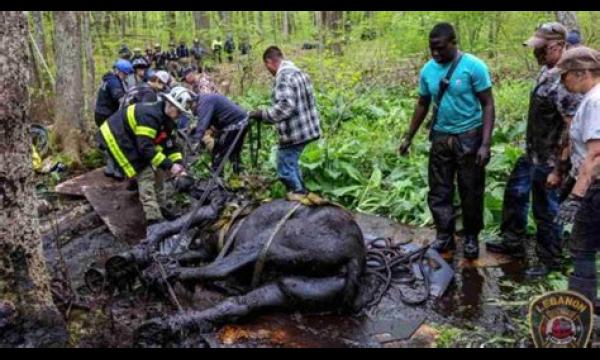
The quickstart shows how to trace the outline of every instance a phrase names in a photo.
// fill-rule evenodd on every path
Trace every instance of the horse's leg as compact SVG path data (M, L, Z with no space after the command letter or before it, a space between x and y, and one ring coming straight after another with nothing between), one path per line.
M340 277L316 278L291 277L280 280L276 283L268 283L242 296L230 297L213 307L200 311L188 311L168 317L166 320L156 319L150 320L136 330L135 341L139 344L145 344L176 339L178 334L182 331L197 330L202 332L212 330L215 326L230 322L235 322L246 316L263 310L277 308L288 308L292 304L298 302L310 305L320 305L332 303L339 297L340 293L344 289L346 280Z

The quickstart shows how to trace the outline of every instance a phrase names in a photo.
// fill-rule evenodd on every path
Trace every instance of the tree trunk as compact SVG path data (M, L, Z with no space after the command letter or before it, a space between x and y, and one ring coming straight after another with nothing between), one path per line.
M278 38L277 35L278 31L276 15L277 15L276 11L271 11L271 28L273 32L273 34L274 42L277 43L278 42Z
M87 11L82 14L83 21L82 22L82 30L83 48L85 63L85 87L86 91L85 96L85 113L88 117L87 121L90 125L93 120L93 115L95 107L95 94L96 90L95 79L95 65L93 55L93 46L91 32L90 21L91 13Z
M124 12L122 13L121 13L119 17L120 29L120 34L121 42L125 43L126 25L126 16Z
M0 347L13 347L18 346L35 347L64 346L67 337L65 323L53 302L43 252L42 244L36 221L37 210L31 156L31 145L28 133L29 96L27 90L29 56L26 51L28 26L24 12L4 11L0 23L0 48L5 50L0 58L0 66L4 71L0 72L0 98L7 100L0 102L0 156L3 164L0 168Z
M580 30L579 24L578 23L577 16L575 11L555 11L555 13L557 21L564 25L569 31L572 30Z
M261 38L264 36L264 20L263 13L262 11L258 11L257 18L258 28L259 34Z
M195 22L196 30L208 30L210 26L210 20L207 12L203 11L193 11L194 20Z
M169 38L169 42L174 42L176 41L175 37L176 29L176 15L175 11L168 11L166 12L167 18L167 27Z
M62 40L55 43L56 81L55 113L56 137L57 143L76 166L80 163L81 145L81 136L85 131L85 123L83 119L84 95L82 68L82 51L80 17L77 12L67 11L54 11L55 38Z
M332 39L330 42L331 49L335 55L342 55L342 49L340 40L340 36L342 16L342 11L321 11L321 24L325 26L328 29Z
M42 55L45 59L47 57L46 46L43 25L43 17L41 11L32 11L32 16L34 27L35 40L38 47Z
M289 40L290 29L289 24L289 12L287 11L283 11L282 31L283 39L284 40L286 41Z

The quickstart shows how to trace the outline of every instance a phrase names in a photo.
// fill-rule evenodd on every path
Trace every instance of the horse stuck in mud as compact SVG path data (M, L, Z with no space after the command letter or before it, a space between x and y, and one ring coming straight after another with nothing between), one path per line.
M134 346L167 346L178 343L187 332L210 332L218 326L241 320L249 315L271 310L280 310L310 312L331 311L350 314L376 303L395 278L401 283L414 283L420 272L426 291L413 304L423 303L429 297L430 279L435 272L432 266L425 272L423 264L430 260L432 251L426 246L407 252L393 246L383 239L366 242L360 228L349 211L337 206L304 206L299 203L280 200L258 204L252 203L222 189L212 189L205 203L174 220L152 225L148 230L146 239L126 252L113 256L106 261L102 281L86 279L87 284L108 284L112 290L125 288L137 279L147 287L167 296L180 310L174 315L150 319L137 328L134 334ZM225 283L220 286L230 297L212 307L200 311L183 309L178 303L172 286L178 282L193 293L196 284ZM231 208L235 204L227 225L216 231L213 225ZM194 197L204 190L195 182L186 191ZM86 278L98 276L97 270L89 269ZM191 225L186 232L186 223Z

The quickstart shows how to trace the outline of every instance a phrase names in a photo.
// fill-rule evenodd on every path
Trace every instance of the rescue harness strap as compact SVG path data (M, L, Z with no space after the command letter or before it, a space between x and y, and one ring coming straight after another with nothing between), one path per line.
M297 202L295 206L291 208L277 224L273 232L269 238L264 245L259 254L257 261L255 265L251 286L254 288L256 288L260 279L260 276L264 268L267 253L270 246L275 237L279 231L285 223L295 212L302 204L301 202Z

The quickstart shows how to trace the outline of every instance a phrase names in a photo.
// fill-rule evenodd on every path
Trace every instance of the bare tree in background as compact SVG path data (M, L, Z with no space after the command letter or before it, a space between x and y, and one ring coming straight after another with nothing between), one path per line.
M83 116L84 102L84 92L82 68L82 48L80 18L79 13L70 11L53 11L54 21L55 38L61 40L55 42L56 84L55 109L56 143L67 157L72 160L74 165L80 164L80 157L83 143L81 139L86 130Z
M93 122L93 115L95 107L96 94L95 73L95 67L93 45L92 41L90 21L92 12L86 11L81 14L82 18L82 31L83 47L85 70L85 112L88 123Z
M557 21L564 25L569 30L576 30L580 31L579 22L578 24L577 16L575 11L556 11L555 13Z
M0 347L35 347L64 346L67 337L64 320L53 303L41 240L36 220L37 214L35 187L33 176L30 140L28 130L29 96L27 89L27 84L29 77L29 53L22 50L27 48L28 20L23 12L5 11L1 14L0 27L0 48L4 50L0 60L0 98L5 100L0 102L0 158L2 162L0 169Z

